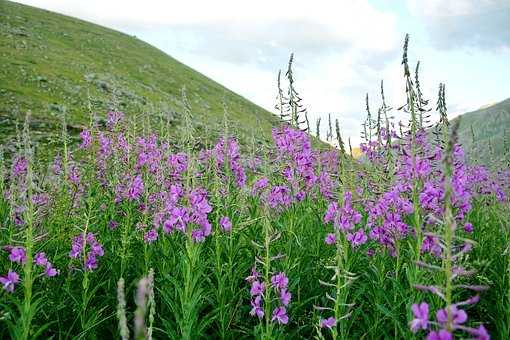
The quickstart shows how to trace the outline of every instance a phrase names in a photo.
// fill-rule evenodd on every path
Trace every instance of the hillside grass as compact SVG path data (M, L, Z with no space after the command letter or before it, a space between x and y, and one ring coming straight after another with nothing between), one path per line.
M127 112L132 115L147 114L157 123L163 117L178 125L182 109L181 88L185 87L194 115L194 123L215 138L226 109L228 119L235 124L240 136L251 137L257 129L257 139L269 140L271 128L278 122L278 118L265 110L150 45L134 37L81 20L35 8L2 0L0 4L0 93L0 142L5 143L15 134L15 124L21 125L26 112L32 111L32 129L35 133L34 138L47 141L60 131L60 122L64 114L70 127L80 127L89 121L88 114L93 111L103 116L108 110L114 109Z

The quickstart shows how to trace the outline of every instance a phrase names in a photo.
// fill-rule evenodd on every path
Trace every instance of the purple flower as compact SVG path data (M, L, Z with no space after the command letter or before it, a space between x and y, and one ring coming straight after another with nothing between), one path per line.
M457 325L462 324L466 322L468 318L467 314L464 310L460 309L459 309L454 305L450 306L450 311L453 325ZM437 311L436 315L437 321L441 324L446 324L448 321L448 312L446 308L445 309L441 309Z
M144 237L144 241L147 243L151 243L157 240L158 238L158 234L157 230L153 228L154 229L150 229L147 233L145 233Z
M252 195L255 196L268 186L269 182L268 178L264 177L263 177L255 181L255 182L252 187Z
M261 306L262 296L260 295L256 296L251 302L252 310L251 308L250 315L253 316L257 316L260 320L264 315L264 311Z
M48 262L45 266L45 273L47 277L53 277L57 275L58 275L58 271Z
M108 223L108 227L112 230L113 230L117 229L118 225L118 222L114 221L115 220L110 220Z
M292 295L291 293L286 290L288 289L281 289L280 294L280 300L283 305L288 306L289 302L290 303Z
M0 277L0 282L3 286L3 287L7 292L11 293L15 290L15 286L19 281L19 275L15 272L9 270L8 274L4 277Z
M427 303L423 302L420 304L413 304L411 308L414 316L414 318L411 322L411 326L410 327L413 333L416 333L420 328L422 329L426 329L428 328L429 318L429 307Z
M490 336L489 334L483 325L480 325L479 328L469 330L469 333L474 336L476 340L490 340Z
M280 290L286 289L288 285L288 279L285 274L286 273L281 272L277 274L276 274L271 277L271 282L274 288Z
M331 233L328 233L326 236L325 241L324 241L327 245L331 245L336 243L336 238L335 234Z
M320 324L321 328L326 328L331 329L336 326L336 322L337 322L335 318L334 317L330 317L326 319L321 319Z
M258 296L263 294L265 289L265 284L258 281L253 281L252 284L250 291L250 295L253 296Z
M192 231L192 238L195 243L200 243L204 241L205 241L205 236L203 231L199 229L197 229Z
M80 137L82 141L79 147L79 148L83 149L87 149L91 145L92 139L92 138L91 134L89 130L86 129L80 132Z
M348 233L346 239L351 242L352 247L356 247L363 244L367 242L368 239L363 229L359 229L357 232L353 233Z
M468 233L472 233L474 229L472 224L470 223L466 223L464 226L464 231Z
M258 278L260 274L256 271L256 267L254 265L251 270L251 275L245 278L246 281L250 283L252 283Z
M127 192L127 198L130 200L134 200L138 199L143 192L144 190L144 184L140 175L137 175L133 180Z
M227 216L222 216L219 222L219 223L222 230L226 232L230 232L232 228L232 224L230 220Z
M89 233L85 236L83 232L73 239L69 256L72 258L83 258L85 262L84 266L86 270L93 270L97 268L97 256L101 257L104 255L104 251L102 247L96 239L93 233ZM86 250L87 244L89 247L88 254Z
M442 329L438 331L431 331L428 335L426 339L429 340L453 340L453 337L451 333L446 330Z
M26 255L25 250L23 247L16 246L18 247L15 247L11 248L9 258L10 261L13 262L21 264L25 263L26 259Z
M17 156L13 161L12 168L12 177L15 178L25 174L27 170L28 166L28 160L22 157Z
M37 265L42 266L46 266L48 263L48 261L46 257L44 252L40 252L36 254L34 258L34 263Z
M286 308L284 307L276 307L273 312L271 321L275 321L280 324L287 324L288 322L288 317L286 313Z

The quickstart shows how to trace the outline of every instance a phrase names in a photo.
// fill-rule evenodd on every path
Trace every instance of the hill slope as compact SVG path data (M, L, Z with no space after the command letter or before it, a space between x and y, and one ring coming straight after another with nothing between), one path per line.
M31 110L33 117L33 128L44 138L59 130L62 112L66 112L67 119L71 127L87 122L89 111L104 115L108 109L122 110L128 114L149 113L155 120L159 113L170 114L174 122L179 122L179 113L182 109L181 90L185 85L196 123L209 131L218 129L224 116L224 102L228 109L229 118L236 126L239 135L251 136L255 128L260 127L263 137L268 139L271 127L278 122L277 117L201 74L186 66L152 46L134 37L74 18L19 4L0 0L0 92L0 144L4 142L14 134L14 125L22 121L26 111Z
M496 104L471 112L466 113L460 116L459 139L464 146L471 161L478 161L485 163L499 161L503 159L510 146L510 98Z

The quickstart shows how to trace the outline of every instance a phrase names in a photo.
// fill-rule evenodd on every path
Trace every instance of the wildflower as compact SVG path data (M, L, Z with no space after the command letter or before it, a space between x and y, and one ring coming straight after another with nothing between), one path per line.
M325 242L327 245L331 245L336 243L336 238L335 234L331 233L329 233L326 235Z
M483 325L480 325L479 328L469 330L469 333L474 336L476 340L490 340L490 336L489 334Z
M252 308L249 315L256 316L260 319L264 316L264 311L261 306L262 297L261 295L257 295L251 302L251 304Z
M145 233L144 237L144 241L147 243L151 243L157 240L158 238L158 234L157 230L153 228L154 229L150 229L147 233Z
M459 309L454 305L453 304L450 308L451 317L453 325L457 325L462 324L466 322L468 318L467 313L463 310ZM448 321L448 312L445 307L445 309L441 309L437 311L436 315L437 321L441 324L446 324Z
M195 243L200 243L204 241L205 241L205 236L203 231L198 229L192 231L192 238Z
M423 302L420 304L413 304L411 308L414 316L414 318L411 322L411 326L410 327L413 333L416 333L420 328L422 329L426 329L428 328L429 318L429 307L427 303Z
M320 320L320 324L321 328L326 328L331 329L336 326L336 322L337 322L335 318L333 317L328 317L330 318Z
M15 272L9 270L8 274L4 277L0 277L0 282L3 286L3 287L7 292L11 293L15 290L15 286L19 281L19 275Z
M252 283L259 277L259 273L256 271L256 267L254 265L251 270L251 275L245 278L246 281L250 283Z
M89 130L86 129L80 132L80 134L81 141L82 141L79 147L79 148L83 149L87 149L91 145L92 139L92 138L91 134Z
M258 281L253 281L252 284L250 291L250 295L253 296L258 296L263 294L265 289L265 284Z
M292 295L291 293L286 290L285 288L280 290L280 300L283 305L288 306L289 302L290 303Z
M275 321L279 323L280 324L287 324L288 322L288 317L286 313L286 308L284 307L276 307L273 312L271 321Z
M93 270L97 268L97 257L100 257L104 255L104 251L102 247L96 239L93 233L88 233L86 236L85 233L81 233L73 239L69 255L71 258L75 258L84 257L84 266L86 270ZM86 247L89 244L89 249L87 254Z
M446 330L442 329L438 331L431 331L428 335L426 339L429 340L453 340L453 337L451 333Z
M287 288L288 284L288 279L285 274L286 273L281 272L277 274L276 274L271 277L271 282L273 286L275 289L282 290Z
M290 190L288 187L284 186L274 186L271 190L268 196L268 203L271 208L286 207L288 207L291 203L291 195Z
M46 266L48 263L48 261L46 257L44 252L40 252L36 254L34 258L34 264L41 266Z
M263 177L255 181L255 182L252 187L252 195L254 196L258 194L264 189L268 186L269 182L268 178L264 177Z
M133 180L127 192L127 198L130 200L135 200L139 198L142 193L144 189L144 184L140 175L137 175Z
M118 222L114 221L115 220L111 220L108 222L108 226L110 230L114 230L117 229L118 225Z
M470 223L465 223L464 227L464 231L468 233L472 233L474 229L472 224Z
M232 224L230 220L227 216L223 216L220 220L219 222L220 226L223 231L227 232L231 231L232 227Z
M45 266L45 273L47 277L53 277L57 275L58 275L58 271L53 267L51 263L47 262Z
M13 161L12 168L12 177L15 178L25 174L27 170L28 166L28 160L22 157L17 156Z
M356 247L365 243L366 243L368 238L367 237L365 233L362 229L359 229L357 232L353 233L348 233L346 238L347 238L348 241L350 241L352 246L355 247Z
M26 253L24 248L22 247L14 247L10 249L9 261L21 264L25 263L26 259Z

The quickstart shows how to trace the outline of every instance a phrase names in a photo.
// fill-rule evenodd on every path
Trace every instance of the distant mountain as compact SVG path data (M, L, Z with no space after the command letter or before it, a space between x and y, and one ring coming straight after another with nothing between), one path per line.
M509 98L498 103L485 107L479 109L475 111L466 113L454 119L455 120L460 119L459 134L459 140L463 145L471 162L492 163L501 162L510 151L510 98Z
M127 114L148 117L157 124L163 115L172 119L172 126L180 123L182 110L181 89L185 85L195 122L199 130L197 135L215 137L222 131L225 106L234 131L240 136L250 139L254 133L257 140L270 140L271 128L280 122L278 117L178 61L154 47L132 36L71 17L11 2L0 0L0 145L12 140L16 125L22 124L26 112L30 110L33 116L32 127L35 139L49 139L59 133L62 113L66 112L67 120L71 128L75 127L75 132L89 120L88 114L92 111L104 116L109 108L123 111Z

